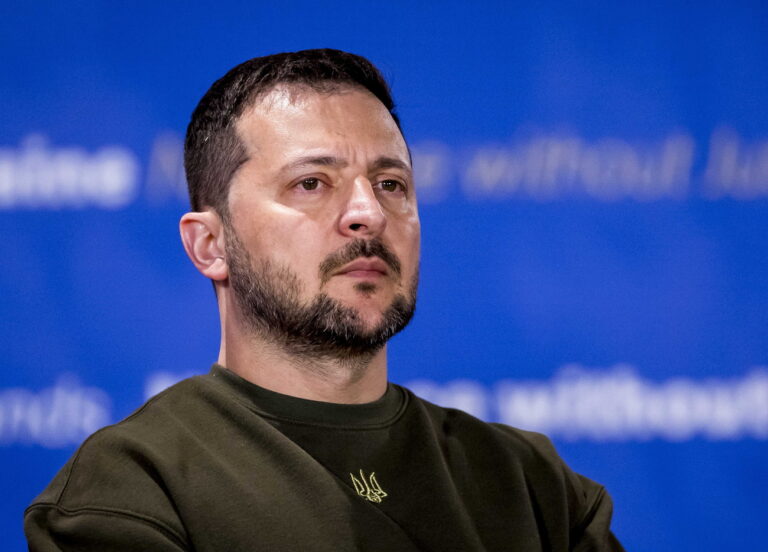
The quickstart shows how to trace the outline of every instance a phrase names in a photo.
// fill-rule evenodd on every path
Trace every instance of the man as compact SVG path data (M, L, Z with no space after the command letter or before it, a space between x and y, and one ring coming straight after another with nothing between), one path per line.
M276 551L443 551L621 550L609 530L611 504L602 487L568 470L544 436L479 421L464 413L434 406L387 382L386 341L406 325L414 311L419 259L419 221L410 158L386 83L367 59L334 50L312 50L253 59L235 68L212 86L193 113L185 145L185 161L193 211L182 216L180 228L185 249L199 271L214 282L221 320L221 344L218 361L209 374L186 380L157 395L129 418L92 435L26 512L26 530L31 550Z

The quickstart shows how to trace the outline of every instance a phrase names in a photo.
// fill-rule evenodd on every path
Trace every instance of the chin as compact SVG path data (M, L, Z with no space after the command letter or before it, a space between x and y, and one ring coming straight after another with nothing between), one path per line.
M386 311L391 305L391 301L386 301L365 299L362 301L359 300L355 301L344 302L345 305L351 308L356 312L362 327L366 330L371 330L379 326L384 320Z
M349 306L356 309L361 312L361 315L365 316L365 312L375 313L380 315L392 304L392 298L373 295L367 295L352 298L346 302Z
M330 297L345 306L355 310L366 329L371 329L381 323L384 317L384 313L391 307L395 299L395 294L392 290L386 289L383 286L366 282L361 282L336 293L328 293Z
M358 312L362 326L365 331L369 331L375 329L383 322L384 316L381 310L375 310L359 309Z
M383 286L368 282L360 282L334 293L329 293L329 295L346 305L351 307L360 309L372 306L377 306L381 309L386 309L392 301L394 296L392 290L387 289Z

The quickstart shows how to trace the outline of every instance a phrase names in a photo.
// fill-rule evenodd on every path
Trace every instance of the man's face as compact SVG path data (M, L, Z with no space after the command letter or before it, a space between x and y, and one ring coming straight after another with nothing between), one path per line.
M406 324L413 310L419 255L419 222L408 151L401 134L385 107L369 92L349 87L327 94L301 89L277 88L244 113L237 123L237 131L246 148L248 158L233 177L229 194L229 214L226 236L230 283L242 314L256 328L300 344L299 351L321 353L333 350L311 340L330 340L352 352L375 349Z

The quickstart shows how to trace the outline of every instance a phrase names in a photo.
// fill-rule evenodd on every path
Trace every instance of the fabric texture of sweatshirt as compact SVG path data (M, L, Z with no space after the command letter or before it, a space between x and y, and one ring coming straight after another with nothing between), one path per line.
M397 551L622 551L610 530L611 500L601 486L569 470L545 436L497 424L485 423L461 411L434 406L393 383L379 401L358 405L322 403L283 395L256 386L216 364L209 374L187 379L157 395L124 421L95 432L81 447L25 512L25 530L31 552L78 551L234 552L243 551Z

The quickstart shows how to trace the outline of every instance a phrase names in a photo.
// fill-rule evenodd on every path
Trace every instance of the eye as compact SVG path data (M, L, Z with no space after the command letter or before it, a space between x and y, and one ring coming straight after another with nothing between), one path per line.
M312 191L317 189L320 183L319 178L306 178L298 182L297 186L299 186L303 189L307 191Z
M391 179L387 179L379 182L379 187L384 191L390 193L401 192L405 192L406 187L401 181Z

